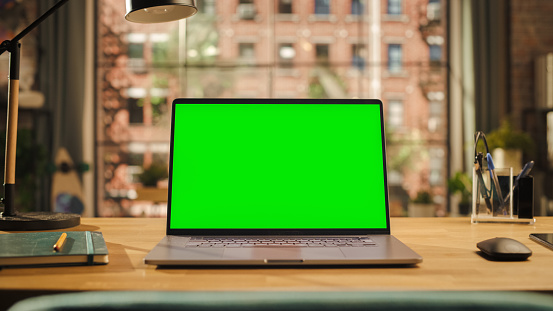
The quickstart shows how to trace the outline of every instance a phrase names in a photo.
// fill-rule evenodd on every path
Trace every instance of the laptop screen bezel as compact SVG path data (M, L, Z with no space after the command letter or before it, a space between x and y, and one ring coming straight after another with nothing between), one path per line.
M271 99L263 98L259 99L247 98L234 99L224 98L179 98L174 100L172 104L171 127L168 192L167 209L167 220L166 235L173 235L197 236L216 235L238 235L242 236L253 235L356 235L379 234L390 234L390 223L386 155L386 149L383 112L383 105L381 101L377 99ZM383 166L382 171L384 179L385 208L386 216L386 228L348 228L344 229L336 228L304 229L302 228L288 229L270 229L266 228L260 229L193 229L171 228L171 202L172 192L174 139L175 117L176 105L186 105L187 104L351 104L378 105L380 110L381 137Z

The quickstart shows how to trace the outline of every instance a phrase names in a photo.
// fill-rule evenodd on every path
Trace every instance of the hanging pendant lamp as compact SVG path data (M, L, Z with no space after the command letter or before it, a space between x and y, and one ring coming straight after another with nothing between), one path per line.
M189 17L193 15L198 11L195 4L195 0L158 0L154 1L150 0L126 0L126 7L127 11L125 18L129 21L139 23L157 23L173 21Z

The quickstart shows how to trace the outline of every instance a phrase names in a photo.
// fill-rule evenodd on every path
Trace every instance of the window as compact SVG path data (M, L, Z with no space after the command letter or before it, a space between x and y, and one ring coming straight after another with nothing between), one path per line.
M144 57L144 44L146 41L146 35L142 33L131 33L127 35L127 40L128 44L127 49L127 55L132 59L143 59Z
M168 111L167 104L167 97L163 96L152 96L150 99L152 109L151 116L151 123L155 125L156 124L160 123L162 118L166 115Z
M147 95L146 89L142 88L129 88L126 90L127 100L128 118L128 122L132 124L144 124L144 99Z
M404 111L403 102L400 100L390 100L388 103L388 120L387 127L392 130L396 130L401 128L403 127Z
M155 163L160 163L167 164L168 162L169 156L167 152L154 152L152 155L152 162Z
M354 15L361 15L364 13L365 1L363 0L352 0L351 3L351 14Z
M327 44L316 44L315 46L316 60L317 64L325 65L329 65L329 45Z
M388 0L387 13L387 14L392 15L401 15L402 13L402 0Z
M439 101L431 101L429 104L429 111L428 130L431 132L437 132L443 130L443 129L444 109L445 111L444 103Z
M443 165L445 154L444 150L440 148L431 148L429 151L430 164L430 168L429 181L431 185L438 185L444 183L444 172Z
M440 45L431 45L429 46L430 54L430 61L433 62L441 62L442 58L442 49Z
M257 13L256 12L256 8L254 3L253 0L240 0L237 9L238 16L243 20L251 20L255 19Z
M134 124L142 124L144 121L144 99L133 98L129 98L127 99L129 114L129 123Z
M315 0L315 4L314 13L317 15L326 15L330 14L330 0Z
M196 0L196 6L198 9L198 11L205 15L214 16L216 12L215 9L215 1L217 0Z
M429 21L439 21L441 18L441 5L440 0L429 0L427 7L427 17Z
M255 62L255 53L254 44L252 43L239 43L239 57L241 62L245 64L254 64Z
M144 44L142 43L129 43L128 48L128 54L129 58L134 59L143 59L144 55Z
M153 42L152 45L152 62L156 64L162 63L168 61L168 51L166 47L167 46L166 42Z
M402 70L402 46L399 44L390 44L388 47L388 71L393 74L397 74L401 72Z
M442 62L442 46L444 43L444 37L437 35L433 35L426 37L426 42L428 43L429 47L429 60L433 70L437 70L440 69Z
M352 46L352 66L360 71L363 71L365 67L365 63L366 49L364 44L355 44L353 45Z
M391 184L403 198L422 189L431 189L433 193L447 193L446 176L448 169L447 154L431 166L429 149L446 151L449 145L448 121L447 72L429 67L430 59L444 58L448 45L447 23L430 23L426 18L426 0L416 6L416 10L401 10L406 1L328 0L238 0L234 1L196 0L200 9L194 17L177 22L144 25L123 22L113 16L122 9L120 1L97 0L96 43L96 140L94 145L96 149L97 203L99 216L125 216L128 210L145 202L135 203L129 193L137 188L136 175L153 161L166 162L170 136L170 104L177 97L276 98L385 98L384 108ZM381 11L400 15L387 15L373 24L367 13ZM407 64L407 53L428 57ZM379 36L368 35L373 28L377 28ZM440 1L443 13L449 1ZM410 32L413 36L397 37Z
M146 40L146 35L139 33L132 33L127 35L127 39L128 43L127 48L128 61L127 66L133 71L137 73L143 73L145 69L144 47Z
M168 46L169 39L169 35L164 33L150 34L150 39L152 46L152 62L156 64L164 63L169 61L169 44Z
M281 14L291 14L293 13L292 8L292 0L278 0L278 13Z
M132 166L142 166L144 162L144 154L142 149L142 152L134 153L136 152L131 152L129 155L128 164Z
M142 152L137 153L131 152L129 155L128 161L127 174L129 175L128 178L134 183L138 183L139 181L138 175L143 172L142 166L143 168L144 160L144 153Z

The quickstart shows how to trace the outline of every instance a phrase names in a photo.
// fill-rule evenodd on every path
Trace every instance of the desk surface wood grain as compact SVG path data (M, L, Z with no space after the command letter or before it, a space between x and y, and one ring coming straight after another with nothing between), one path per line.
M336 290L340 291L371 290L524 290L553 292L553 252L529 239L529 233L553 232L553 217L539 217L534 225L510 224L470 224L469 218L392 218L392 234L423 256L423 262L413 267L272 268L205 268L161 269L143 263L143 258L165 234L166 219L127 218L83 218L81 225L68 231L102 231L109 250L110 264L103 266L32 268L12 268L0 270L0 290L4 293L22 291L52 291L56 292L98 290L240 290L319 291ZM476 242L497 236L510 237L521 241L534 252L527 262L491 262L477 254Z

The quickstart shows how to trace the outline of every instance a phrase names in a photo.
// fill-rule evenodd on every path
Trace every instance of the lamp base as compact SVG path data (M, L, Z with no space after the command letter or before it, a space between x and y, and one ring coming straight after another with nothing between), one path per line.
M76 214L44 212L32 212L30 213L18 214L14 216L5 216L0 213L0 230L5 231L22 231L45 230L63 229L80 225L80 215Z

